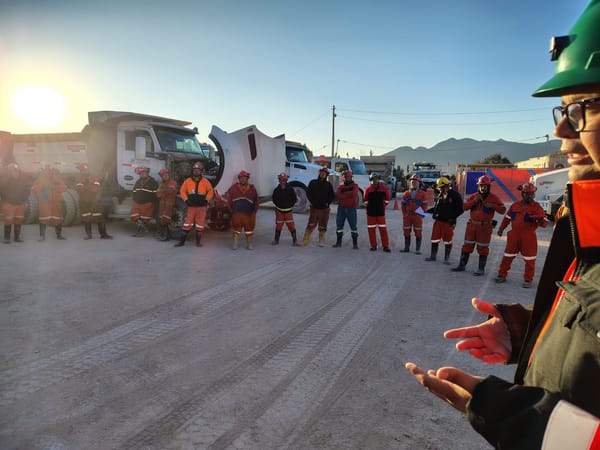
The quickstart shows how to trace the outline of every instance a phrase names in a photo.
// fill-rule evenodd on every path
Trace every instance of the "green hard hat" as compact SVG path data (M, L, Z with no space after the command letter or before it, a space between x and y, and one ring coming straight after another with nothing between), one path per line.
M551 60L558 60L555 70L555 75L531 95L535 97L547 97L562 96L565 89L576 86L600 83L600 0L592 0L577 21L567 36L563 36L552 38L550 50L552 54Z

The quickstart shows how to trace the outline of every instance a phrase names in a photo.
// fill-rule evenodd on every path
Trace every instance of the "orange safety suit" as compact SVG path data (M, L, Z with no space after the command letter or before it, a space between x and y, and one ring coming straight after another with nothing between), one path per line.
M164 181L160 183L157 189L156 195L159 202L159 221L160 225L167 225L171 223L174 208L176 203L176 199L178 191L178 186L176 180L169 179L168 181Z
M489 246L493 229L492 220L496 211L501 214L506 213L506 208L500 199L494 194L489 192L485 198L481 199L482 195L478 192L470 195L463 205L465 211L470 210L470 218L466 226L464 241L461 251L464 254L471 254L476 246L477 246L477 253L482 256L487 256L489 253Z
M99 177L92 175L85 175L78 178L75 186L79 196L79 206L82 223L103 223L104 221L102 207L98 201L98 194L100 193L101 185Z
M254 185L250 184L243 186L239 183L234 183L227 192L227 202L229 209L232 213L231 220L232 231L239 235L243 229L247 236L253 235L256 222L256 215L259 205L258 195Z
M196 231L203 231L205 227L207 208L208 210L208 202L212 201L214 197L214 193L212 185L206 178L202 177L196 180L192 177L188 177L183 183L180 189L180 196L188 206L186 216L182 228L183 231L190 231L194 226Z
M537 251L537 239L536 230L538 226L544 228L547 226L548 221L545 213L540 204L534 201L528 204L518 201L511 205L502 221L499 230L501 233L510 223L511 229L507 235L507 240L505 249L498 273L498 276L506 278L511 266L512 262L520 251L525 263L524 277L524 281L531 282L534 276Z
M428 208L427 196L424 190L418 189L409 189L403 193L401 203L401 208L403 216L403 231L404 237L410 237L411 233L414 229L415 238L422 239L422 233L423 215L414 212L419 208L426 212Z
M45 225L59 226L63 224L62 207L62 194L68 189L61 177L56 174L50 174L42 173L36 180L32 188L32 192L37 196L39 207L39 223Z

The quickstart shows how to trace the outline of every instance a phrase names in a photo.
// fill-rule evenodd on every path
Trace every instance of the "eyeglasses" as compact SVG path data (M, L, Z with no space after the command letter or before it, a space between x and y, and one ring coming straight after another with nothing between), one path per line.
M555 125L558 125L565 115L566 116L570 125L575 132L579 132L584 130L586 122L585 117L586 106L595 103L600 102L600 97L589 99L581 101L570 103L564 106L553 107L552 111Z

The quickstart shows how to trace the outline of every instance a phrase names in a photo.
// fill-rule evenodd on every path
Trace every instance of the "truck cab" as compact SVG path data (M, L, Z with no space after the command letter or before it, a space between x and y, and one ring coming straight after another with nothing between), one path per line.
M569 180L568 177L569 168L565 168L537 174L531 177L531 181L537 188L535 200L541 205L549 219L553 220L556 213L562 204L566 186Z

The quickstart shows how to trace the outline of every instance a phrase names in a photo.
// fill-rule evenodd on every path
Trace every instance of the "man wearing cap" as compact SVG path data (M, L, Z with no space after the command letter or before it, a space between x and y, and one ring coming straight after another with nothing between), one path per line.
M470 255L476 247L479 255L478 269L474 273L475 276L479 276L484 275L489 251L489 246L494 225L493 219L495 213L503 214L506 212L506 208L502 202L496 195L491 192L491 177L487 175L483 175L477 179L477 191L469 196L464 202L463 207L465 211L470 210L470 218L466 226L463 246L461 249L461 258L458 266L450 270L455 271L464 271Z
M283 225L285 224L290 232L293 240L293 246L298 246L297 239L297 235L293 215L293 207L297 201L297 197L293 188L287 184L288 176L286 173L282 172L278 176L279 185L274 189L272 196L272 200L276 208L276 223L275 236L272 245L278 245Z
M558 59L555 76L533 94L537 97L561 97L561 105L553 108L555 126L553 134L562 140L561 151L570 162L568 192L569 211L555 226L533 305L528 307L518 304L492 304L477 298L472 300L473 307L489 318L481 324L445 331L444 337L462 339L455 346L488 363L516 363L517 367L513 383L493 376L482 378L452 367L443 367L437 370L425 370L412 363L406 363L407 369L431 392L466 414L473 428L497 449L590 450L600 447L600 278L600 216L598 212L600 193L600 26L600 0L593 0L567 35L553 40L552 59Z
M415 254L421 254L422 230L424 212L428 210L428 205L426 195L424 191L420 189L420 183L421 179L418 174L413 174L409 179L409 189L402 194L401 207L403 218L404 249L399 250L404 253L410 252L411 234L414 231L416 242Z
M20 234L25 215L28 199L30 192L30 184L24 174L22 173L17 164L13 163L7 166L8 173L6 177L2 177L2 182L0 185L0 197L2 200L2 206L4 230L4 238L3 242L8 245L11 241L11 226L14 230L14 241L19 243L23 242Z
M100 178L94 175L90 174L89 168L87 164L79 164L80 176L76 179L75 186L78 193L81 219L84 226L85 235L83 239L86 240L92 239L92 224L96 222L101 239L112 239L112 236L107 234L105 219L102 206L98 200L101 188L101 183Z
M139 177L134 186L132 193L132 206L130 216L132 221L136 223L137 228L134 237L143 237L147 230L146 226L153 216L156 199L156 193L158 186L157 181L149 175L150 169L145 166L139 166L135 168L135 172Z
M60 240L64 240L62 233L63 216L62 215L62 195L68 188L60 176L58 169L53 168L49 165L46 165L34 183L32 189L32 193L37 196L39 208L39 218L40 236L39 241L45 241L46 225L52 225L55 229L56 238Z
M259 205L259 200L257 191L254 185L249 183L250 174L243 169L238 175L238 182L233 184L228 190L226 195L228 207L231 212L231 224L233 235L233 241L232 250L238 249L238 242L240 234L244 231L246 238L246 246L248 250L253 250L253 239L256 222L256 216Z
M329 170L325 165L318 172L318 177L310 181L307 191L307 196L310 203L310 212L308 221L303 238L303 246L308 245L312 233L317 226L319 231L319 247L325 246L325 236L329 219L330 211L330 205L335 197L335 193L331 184L328 180Z
M374 172L370 174L370 186L364 191L364 203L366 207L368 233L370 244L370 251L377 251L377 244L376 231L378 227L382 243L383 251L387 253L391 252L389 245L389 240L385 216L385 211L390 199L390 192L380 181L380 177L378 173Z
M353 180L353 174L350 170L346 170L343 175L344 181L337 187L336 196L338 203L336 218L336 243L332 246L339 249L342 245L345 221L347 220L349 224L353 243L353 249L358 249L357 210L356 211L358 201L359 187Z
M163 168L158 172L161 179L157 189L156 196L158 200L159 216L159 241L166 241L170 240L170 234L169 225L171 224L178 191L178 186L176 181L172 179L169 171L167 168Z
M538 226L545 228L548 222L546 215L541 205L534 200L537 188L531 183L525 183L517 188L521 193L521 200L511 204L499 227L498 236L502 236L503 232L510 224L511 228L507 235L507 239L503 257L498 271L498 275L495 279L496 283L504 283L513 261L519 252L522 254L525 264L523 287L527 288L531 287L535 272L535 265L537 253L537 239L536 230Z
M179 247L184 246L189 231L194 228L196 232L195 239L196 247L202 247L201 239L205 226L208 206L214 197L214 191L210 181L203 177L203 173L204 167L202 163L197 162L192 165L192 171L191 176L184 181L180 189L180 196L187 206L187 210L182 229L182 234L179 241L174 247Z

